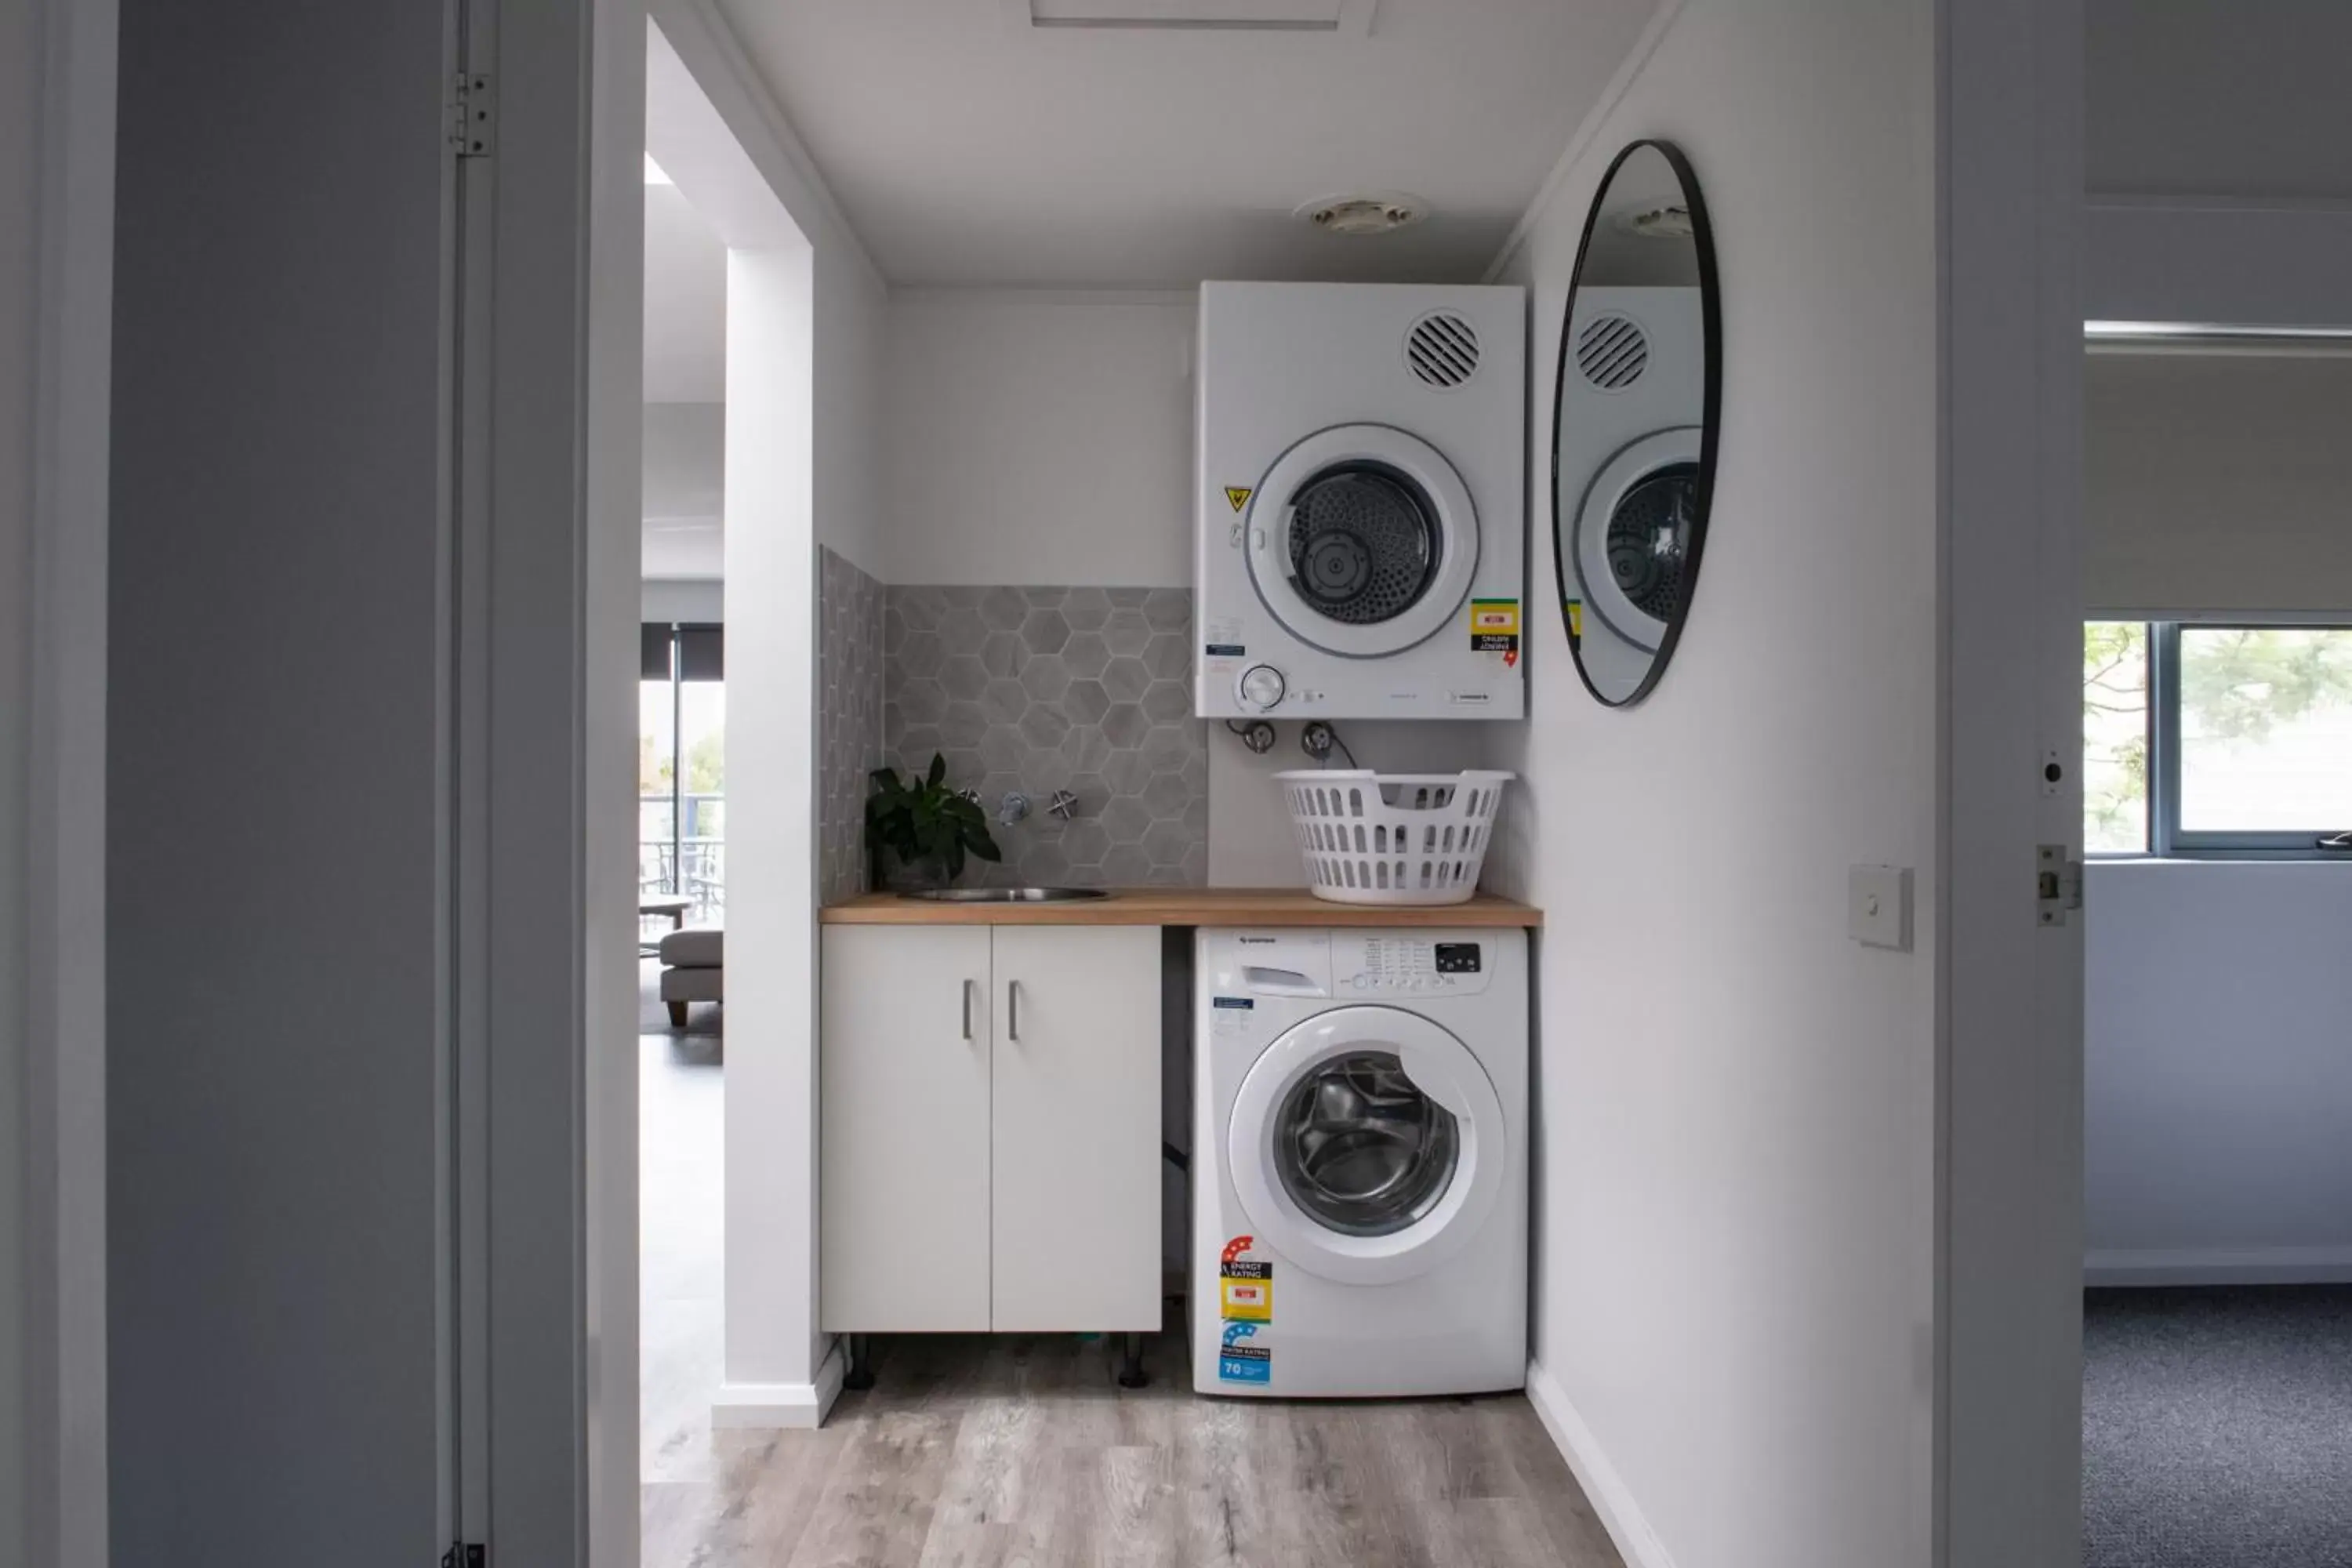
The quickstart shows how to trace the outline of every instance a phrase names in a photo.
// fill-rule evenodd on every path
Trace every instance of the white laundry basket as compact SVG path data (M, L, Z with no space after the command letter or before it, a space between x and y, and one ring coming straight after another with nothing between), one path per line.
M1506 772L1475 771L1443 774L1384 773L1363 770L1315 770L1278 773L1314 893L1331 901L1359 905L1429 906L1465 902L1474 896L1506 784L1516 775Z

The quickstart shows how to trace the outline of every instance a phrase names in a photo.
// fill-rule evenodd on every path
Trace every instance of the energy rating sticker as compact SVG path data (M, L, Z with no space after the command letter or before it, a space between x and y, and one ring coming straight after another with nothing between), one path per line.
M1580 600L1566 600L1564 604L1570 637L1580 638L1582 635L1582 605Z
M1254 493L1252 489L1247 487L1226 487L1223 492L1234 513L1239 514L1244 510Z
M1219 1353L1218 1376L1221 1381L1261 1384L1270 1384L1271 1360L1269 1349L1248 1342L1257 1332L1257 1324L1243 1321L1225 1324Z
M1521 623L1519 601L1514 599L1474 599L1470 605L1470 628L1473 651L1500 653L1515 657L1520 648Z
M1244 1235L1233 1237L1223 1250L1220 1260L1220 1317L1224 1320L1259 1323L1271 1322L1273 1268L1271 1262L1246 1258L1255 1237Z

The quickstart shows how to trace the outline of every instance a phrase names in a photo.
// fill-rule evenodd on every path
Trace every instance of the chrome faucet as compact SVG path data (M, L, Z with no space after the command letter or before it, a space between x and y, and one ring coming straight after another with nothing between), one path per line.
M998 815L1000 824L1006 826L1013 826L1029 816L1032 802L1025 794L1016 790L1007 792L1003 798Z

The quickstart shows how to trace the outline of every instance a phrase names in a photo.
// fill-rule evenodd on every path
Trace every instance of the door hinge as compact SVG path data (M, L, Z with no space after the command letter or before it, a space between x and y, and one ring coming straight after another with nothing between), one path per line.
M2083 862L2069 856L2066 846L2045 844L2037 847L2037 900L2038 923L2045 926L2064 925L2067 912L2083 909Z
M453 1543L445 1553L440 1568L486 1568L487 1559L486 1547L480 1543Z
M446 107L447 147L458 158L491 156L496 148L496 101L493 79L486 71L457 72L452 79L450 95Z

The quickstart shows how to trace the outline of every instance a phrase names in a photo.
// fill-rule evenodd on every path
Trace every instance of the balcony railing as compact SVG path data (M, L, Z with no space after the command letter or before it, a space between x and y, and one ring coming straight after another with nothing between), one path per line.
M672 822L673 797L666 794L640 796L640 889L642 893L683 894L692 900L687 918L690 924L722 924L724 912L724 796L721 792L683 795L683 833Z

